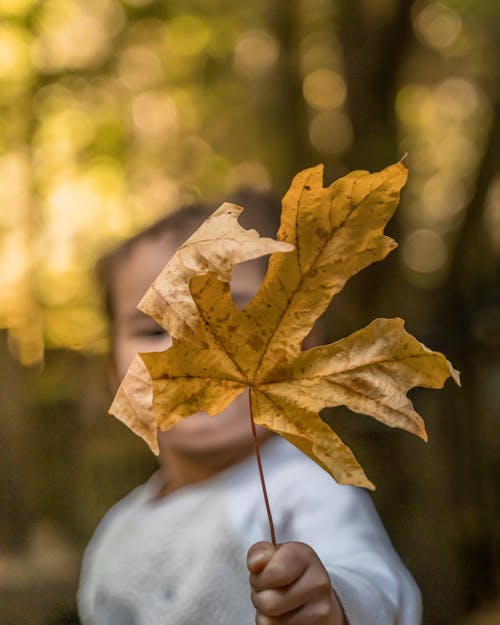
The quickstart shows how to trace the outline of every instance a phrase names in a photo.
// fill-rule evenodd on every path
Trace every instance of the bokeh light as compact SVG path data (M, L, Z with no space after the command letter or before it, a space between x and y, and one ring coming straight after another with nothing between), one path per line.
M258 31L247 31L242 35L236 45L234 53L234 57L236 68L241 74L250 78L256 78L269 73L277 61L279 54L279 46L277 41L268 33L259 29Z
M160 59L155 52L146 46L142 45L131 45L123 50L118 57L117 68L117 74L120 81L126 88L134 91L151 87L161 82L164 77L164 74Z
M163 143L168 142L177 129L177 111L175 103L169 96L162 91L156 92L149 91L141 93L135 97L132 103L132 115L135 131L145 140L151 140Z
M351 145L353 137L351 124L349 119L344 113L336 111L328 111L316 114L309 125L309 135L311 143L320 154L339 154L348 150Z
M460 15L449 7L439 2L435 2L427 5L419 12L414 22L415 30L418 36L428 45L437 49L446 49L453 45L457 39L462 29L462 21Z
M313 108L320 111L336 109L340 107L344 104L346 97L346 86L343 77L337 72L327 69L318 69L309 73L306 77L303 83L303 89L304 97L308 104Z
M406 271L406 280L418 286L431 289L440 285L446 277L449 265L449 255L464 217L464 213L474 189L474 180L480 161L490 117L489 104L482 91L472 80L463 76L452 75L434 83L408 83L399 89L395 103L395 109L401 125L401 143L403 151L410 151L410 162L411 174L400 216L407 230L407 238L400 257Z
M31 51L31 38L27 30L19 26L0 23L0 85L4 82L22 82L29 78L32 74Z
M416 272L424 274L434 273L442 268L447 258L447 252L445 243L442 237L437 232L430 230L419 229L413 231L405 240L403 244L403 259L408 268Z
M45 0L37 17L37 38L35 44L35 55L36 63L40 70L48 72L55 72L68 69L95 67L101 63L110 49L113 37L123 27L124 17L119 4L111 0Z
M209 43L210 33L206 23L200 18L191 14L184 14L176 17L168 22L165 32L165 40L167 49L181 57L189 57L197 55L203 52Z

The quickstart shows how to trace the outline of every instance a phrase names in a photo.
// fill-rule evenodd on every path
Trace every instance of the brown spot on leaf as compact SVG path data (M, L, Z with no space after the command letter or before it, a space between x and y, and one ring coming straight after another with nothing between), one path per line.
M259 350L263 348L264 343L263 339L258 335L254 334L252 334L248 336L247 342L250 347L256 351L261 351Z
M320 226L319 225L316 229L316 234L320 239L324 240L328 239L328 238L330 234L328 231Z

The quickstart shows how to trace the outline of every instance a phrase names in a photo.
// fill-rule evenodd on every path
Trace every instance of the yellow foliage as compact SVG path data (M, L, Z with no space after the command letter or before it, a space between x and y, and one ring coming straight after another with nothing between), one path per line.
M405 163L397 163L376 174L356 170L324 189L321 165L298 173L284 199L278 240L259 238L257 232L243 230L236 221L241 208L224 203L177 252L147 292L139 307L163 326L173 336L173 345L163 353L140 354L134 359L109 411L143 437L157 454L156 428L165 430L196 411L218 414L248 386L253 420L283 436L327 470L338 482L373 488L353 454L318 414L322 407L344 405L390 426L397 426L426 439L424 424L405 394L416 385L440 388L451 374L458 383L458 374L442 354L431 351L406 332L401 319L377 319L365 328L333 344L302 351L302 342L336 293L340 291L349 278L373 262L383 259L397 244L382 231L398 205L400 190L408 177ZM234 264L272 252L267 274L257 294L242 312L232 302L229 284L231 270Z

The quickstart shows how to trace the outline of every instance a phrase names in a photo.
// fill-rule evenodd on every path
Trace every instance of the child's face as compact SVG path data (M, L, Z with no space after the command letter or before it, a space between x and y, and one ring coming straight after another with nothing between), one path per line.
M137 352L163 351L171 345L171 339L156 323L135 307L151 283L160 272L175 251L175 243L164 237L143 239L137 243L129 255L116 269L112 295L115 314L114 333L114 359L117 377L121 380ZM167 446L182 453L197 454L218 453L228 450L246 449L252 440L247 393L243 393L232 404L216 417L211 417L205 413L197 413L183 420L170 430L159 434L160 447ZM237 306L243 307L256 292L262 280L262 266L254 263L244 263L235 268L231 285L234 300Z

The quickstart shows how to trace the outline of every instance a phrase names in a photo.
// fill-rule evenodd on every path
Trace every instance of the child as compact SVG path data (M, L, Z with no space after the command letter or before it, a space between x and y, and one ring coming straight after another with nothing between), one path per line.
M101 522L85 553L78 601L83 625L251 625L416 625L422 621L419 590L392 547L366 491L341 485L288 442L262 428L258 433L267 487L279 543L277 548L262 539L270 533L253 452L253 444L246 397L242 394L216 418L201 412L186 418L167 432L159 432L160 468L151 478L111 509ZM208 214L199 207L188 207L163 220L125 243L100 263L112 328L112 349L116 383L122 378L136 352L164 351L171 339L150 319L135 308L142 295L178 247ZM258 289L263 277L263 264L257 261L236 266L231 285L234 301L242 308ZM243 226L250 215L261 235L274 236L276 231L269 223L264 199L258 203L248 197L240 201L247 209L239 220Z

